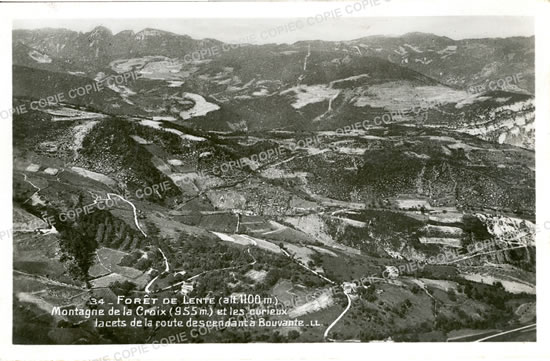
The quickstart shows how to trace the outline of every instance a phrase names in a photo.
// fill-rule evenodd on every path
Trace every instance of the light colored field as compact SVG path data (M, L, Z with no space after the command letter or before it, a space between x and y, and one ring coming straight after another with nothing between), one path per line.
M28 53L28 54L32 59L39 63L50 63L53 61L52 60L48 55L44 54L41 53L35 50L33 50Z
M330 99L339 94L339 90L333 89L326 85L299 85L299 86L290 88L280 93L281 95L290 94L295 96L295 101L291 104L293 108L298 109L310 104L322 102Z
M250 240L236 237L224 233L218 232L211 232L223 241L230 242L242 245L253 245L253 244Z
M36 164L31 164L27 166L25 170L29 172L33 172L33 173L38 171L40 169L40 165Z
M285 222L289 223L299 230L307 234L313 236L317 240L329 246L336 246L338 245L326 231L326 226L322 219L317 215L310 215L299 217L289 217L285 218Z
M267 271L263 270L259 271L255 270L250 270L244 275L250 278L256 282L262 282L265 278L267 274Z
M136 135L130 135L131 138L139 144L146 145L152 144L153 142L145 140L145 139L140 137Z
M270 242L257 238L246 235L234 234L231 235L219 232L210 232L214 234L219 238L224 241L230 242L242 245L252 245L269 251L275 253L281 253L280 248L276 245Z
M97 250L97 258L99 263L107 269L128 278L133 279L137 278L143 274L143 272L133 268L118 265L122 259L127 253L121 251L103 247Z
M241 194L235 191L229 190L225 191L210 191L206 192L206 195L212 204L216 209L242 209L245 207L246 201L245 197Z
M176 185L181 189L183 193L188 194L195 194L199 191L192 181L200 176L195 173L172 173L169 171L164 171L160 168L157 168L168 176L174 183Z
M414 158L423 159L430 159L430 156L427 155L422 153L420 154L417 153L412 151L406 151L403 153L410 157Z
M139 58L123 59L119 59L112 61L109 65L113 71L119 73L123 73L131 71L135 69L140 69L144 67L147 63L157 61L163 61L170 60L166 57L162 56L147 56Z
M365 228L367 225L367 223L360 221L355 220L343 217L333 217L331 218L337 219L346 224L357 228Z
M437 104L454 103L468 97L468 92L456 90L442 85L430 86L419 86L409 81L396 81L394 82L388 82L380 84L374 84L362 90L362 94L355 101L354 106L361 107L367 106L387 109L391 111L401 111L421 106L428 108L434 108ZM423 100L419 105L419 99Z
M177 121L178 119L176 117L172 116L154 116L152 117L153 121Z
M290 318L298 317L303 315L321 310L328 307L332 306L334 303L330 290L326 290L317 297L311 301L299 306L295 307L294 309L290 310L288 314Z
M283 220L292 225L298 230L302 232L329 247L344 251L344 252L352 254L360 254L359 250L343 245L335 241L328 233L326 226L322 218L315 214L298 217L288 217ZM347 206L354 203L330 200L325 202L332 205L337 204L340 206ZM324 199L326 198L318 197Z
M172 133L177 135L181 138L185 140L192 141L206 141L206 139L202 137L192 136L194 135L185 134L182 132L175 129L162 127L160 122L159 121L149 120L141 120L139 125L147 126L156 129L161 130Z
M51 312L53 308L53 305L47 302L34 294L25 292L18 292L16 295L19 301L34 304L41 309L51 315ZM55 316L58 317L60 316Z
M424 208L428 209L432 209L432 208L428 201L423 199L396 199L396 201L398 205L398 207L407 209L415 207L419 209L423 206Z
M306 176L307 178L308 173L306 172L291 172L284 170L286 169L281 169L273 167L272 167L262 170L261 175L264 177L272 179L295 178L305 179Z
M111 274L107 275L96 279L91 281L92 287L93 288L107 287L112 283L117 281L122 282L129 280L125 277L121 275L114 273Z
M74 166L76 167L71 167L71 170L80 175L94 180L100 182L109 186L115 186L116 182L112 179L102 174L87 170L83 168Z
M246 235L237 235L239 236L249 240L252 242L255 242L258 247L269 251L275 253L282 253L280 247L268 241Z
M163 61L157 61L146 64L140 72L144 78L160 80L174 80L176 81L191 76L189 75L198 69L196 67L183 70L183 64L177 59L170 59Z
M521 293L536 294L536 288L534 285L517 281L513 281L503 278L496 277L491 275L483 274L468 273L460 275L465 279L480 283L488 284L491 285L499 281L503 286L505 290L511 293Z
M529 322L535 318L536 316L536 302L528 302L530 303L525 303L520 305L515 311L515 314L519 316L520 323L524 323Z
M308 245L308 247L313 249L319 252L330 256L336 257L339 256L335 253L331 251L324 248L312 245Z
M51 121L71 121L76 120L97 119L106 118L107 116L103 114L96 113L65 107L58 108L52 109L47 109L41 110L44 112L54 116Z
M444 291L448 291L452 289L456 291L457 287L457 283L452 281L440 280L428 279L424 278L420 278L418 281L427 286L429 286L440 289ZM413 280L413 282L415 281L417 280Z
M367 148L363 148L345 147L340 147L335 150L339 153L343 154L354 155L363 155L367 150Z
M447 246L451 247L460 248L462 247L461 239L455 238L433 237L419 237L419 241L424 244L438 244Z
M51 167L44 169L43 173L44 172L46 174L55 176L58 172L59 170L56 168L52 168Z
M294 256L299 262L305 265L308 265L308 263L311 259L311 255L312 255L316 252L306 247L304 247L289 243L285 243L284 245L288 252Z
M168 81L168 87L174 88L176 87L180 87L185 82L181 81Z
M205 98L198 94L190 93L185 93L183 98L190 98L194 101L195 105L191 109L180 112L180 117L185 120L190 119L193 117L203 116L210 112L215 111L221 109L218 105L208 102Z
M463 217L463 213L453 212L447 212L449 213L430 214L428 218L431 222L432 221L444 223L458 223L462 222Z
M118 264L127 253L117 250L104 247L97 249L97 254L98 260L102 262L108 269L111 269Z
M111 273L110 270L109 270L98 262L95 263L95 264L91 266L88 272L89 276L93 278L95 278L107 275L107 274Z
M453 237L460 237L463 235L463 231L461 228L448 226L443 226L427 225L423 227L422 226L422 231L426 232L426 234L445 234L446 236Z
M171 165L175 166L179 166L183 165L183 162L181 160L175 159L171 159L166 161Z

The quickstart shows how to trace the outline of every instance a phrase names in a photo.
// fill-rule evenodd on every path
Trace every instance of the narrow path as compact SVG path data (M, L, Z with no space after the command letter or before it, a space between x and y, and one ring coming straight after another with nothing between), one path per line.
M236 229L235 233L238 234L239 232L239 228L241 221L241 216L240 214L236 214L237 218L237 222Z
M514 332L515 332L529 328L534 327L536 327L536 323L518 328L515 329L502 332L501 332L497 334L485 337L474 341L475 342L482 342L502 335L507 334Z
M471 337L479 335L482 335L487 333L487 330L478 330L478 331L471 333L459 336L458 336L447 338L446 342L454 341L455 340L459 340L465 338Z
M38 187L31 182L27 179L27 175L23 173L22 174L24 177L24 181L28 183L33 187L38 190L36 191L38 192L42 188Z
M134 204L121 196L117 194L111 193L107 193L107 195L109 198L109 200L111 200L110 196L114 196L119 198L123 201L127 203L132 207L134 214L134 219L136 226L139 230L144 236L145 237L147 237L147 235L142 229L139 224L137 216L137 210Z
M94 202L84 207L86 207L93 206L98 204L99 202L112 201L114 200L110 197L112 196L117 197L123 201L127 203L132 207L134 215L134 220L135 224L138 229L144 236L145 237L147 237L147 235L143 230L139 224L137 216L137 210L134 204L121 196L117 194L113 193L107 193L107 198L102 198L94 193L90 191L88 191L92 196L94 198Z
M309 56L310 58L311 53L310 49L310 45L308 45L308 51L307 55L306 55L304 60L303 71L306 71L307 69L307 63Z
M32 194L24 203L25 203L32 199L32 197L39 192L40 192L41 188L35 185L27 179L27 175L25 173L21 173L24 177L24 181L31 185L32 187L36 189L35 193Z
M112 273L112 270L104 264L103 263L97 252L97 249L96 251L96 256L100 265L111 273Z
M330 331L343 317L349 310L351 307L352 302L350 296L344 290L344 294L347 296L348 302L347 306L343 312L339 315L325 331L324 335L324 339L330 342L335 342L335 340L331 338L328 337Z
M145 290L144 290L146 294L149 294L151 292L150 289L150 288L155 281L159 278L160 274L155 277L146 285Z
M162 255L164 259L165 264L165 268L164 272L160 273L155 277L146 285L144 292L147 294L151 293L150 288L154 283L160 276L161 274L169 272L170 269L169 264L167 258L164 253L160 248L157 248Z
M263 235L261 236L266 235L277 233L284 231L284 230L288 228L284 226L277 223L274 226L278 228L277 229L268 231L261 234Z
M169 272L170 269L169 264L167 258L164 253L159 247L158 249L159 251L162 255L164 259L165 265L165 271L163 272Z

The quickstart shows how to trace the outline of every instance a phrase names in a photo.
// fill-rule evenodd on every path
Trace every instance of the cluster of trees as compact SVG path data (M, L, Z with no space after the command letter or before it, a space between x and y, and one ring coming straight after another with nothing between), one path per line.
M131 228L123 221L113 216L109 211L99 210L93 213L81 216L72 223L65 223L59 222L55 224L60 233L60 247L63 252L62 261L73 261L77 268L71 268L73 275L80 279L86 280L88 277L88 271L94 262L94 253L100 245L112 248L130 249L134 249L142 246L144 239L141 234Z
M152 142L162 147L162 149L171 154L176 155L185 154L187 149L183 148L182 140L179 136L173 133L162 130L140 125L139 123L133 122L130 126L132 133Z
M407 193L411 190L417 189L415 183L418 175L421 171L426 162L409 156L404 153L402 149L391 149L387 149L370 151L365 158L365 162L358 171L356 179L359 186L372 186L376 195L380 196L389 195L393 195L399 193Z
M109 287L117 296L121 295L126 296L126 297L131 295L131 293L138 287L135 283L128 281L119 282L121 281L115 281L109 285Z
M152 154L139 144L138 144L129 136L138 131L138 127L134 124L118 118L110 118L103 121L91 130L83 140L82 147L80 153L90 162L100 169L106 161L113 167L117 167L127 172L130 172L127 182L130 189L139 189L148 186L167 182L172 186L162 192L163 198L173 197L181 194L178 187L167 177L158 170L151 161ZM154 192L150 195L145 195L145 198L153 202L162 203L163 201Z
M376 288L375 284L370 284L367 288L363 287L359 287L358 286L357 291L361 299L365 300L369 302L373 302L377 300Z
M392 311L402 318L407 314L408 310L412 307L412 303L409 299L405 299L405 300L397 304L393 307Z
M181 234L179 241L179 245L176 252L172 255L175 259L175 263L180 265L186 272L186 276L192 276L206 271L237 266L243 266L252 262L252 258L245 249L237 247L231 247L228 243L187 234Z
M104 211L100 213L93 213L97 218L95 222L97 227L96 239L99 244L110 248L126 250L132 250L142 247L145 243L145 239L141 233L133 229L123 221L115 217L111 213Z
M268 292L279 280L284 279L310 287L318 287L325 284L324 280L305 270L293 260L283 255L276 254L257 248L250 248L250 254L245 248L236 246L225 242L187 234L182 234L179 241L177 250L173 252L169 251L176 264L186 271L185 277L188 278L201 273L208 272L201 276L195 287L193 293L199 296L207 294L213 290L220 290L223 295L232 292L243 292L248 291L256 293ZM262 282L256 282L243 275L250 269L268 272ZM163 249L168 258L170 255Z
M81 217L74 223L61 226L58 225L60 236L60 247L62 252L61 261L77 266L71 267L69 269L73 277L84 281L88 280L88 271L94 262L93 255L98 246L97 237L97 227L100 222L100 215L96 213L91 215Z
M371 210L363 210L360 215L349 215L349 217L355 220L368 223L367 228L347 227L343 227L341 221L336 219L326 218L324 220L327 226L329 234L339 242L354 248L358 248L364 253L374 257L379 257L386 254L382 246L384 244L381 240L385 241L396 248L400 248L402 240L409 240L409 244L415 242L419 244L416 235L419 229L423 226L422 222L398 213L389 211Z
M377 340L382 340L388 337L382 332L378 330L367 328L366 329L362 329L359 334L359 339L363 342L367 342Z

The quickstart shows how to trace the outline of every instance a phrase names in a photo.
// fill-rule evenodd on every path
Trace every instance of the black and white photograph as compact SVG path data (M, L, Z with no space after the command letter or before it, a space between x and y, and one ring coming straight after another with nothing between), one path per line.
M106 13L104 17L18 17L10 24L11 62L11 107L0 112L11 133L10 182L11 202L12 227L0 232L11 267L4 276L12 286L10 333L12 345L119 345L100 358L101 354L79 355L79 359L133 360L171 344L297 344L494 343L537 344L537 285L545 281L537 271L537 238L550 228L536 213L542 185L536 180L535 121L536 102L535 49L535 16L466 15L362 16L395 1L367 0L358 2L335 2L308 16L263 17L132 17Z

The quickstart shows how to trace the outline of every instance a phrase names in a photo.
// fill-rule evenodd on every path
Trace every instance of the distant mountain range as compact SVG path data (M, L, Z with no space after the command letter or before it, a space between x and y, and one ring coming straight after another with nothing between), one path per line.
M464 87L481 83L486 80L497 79L503 75L522 74L522 79L516 87L534 93L534 37L491 38L454 40L447 37L426 33L415 32L395 37L378 35L365 37L350 41L335 42L327 41L302 41L289 45L268 45L274 48L302 48L306 45L318 50L347 52L354 55L379 57L422 73L451 86ZM69 63L85 63L106 64L113 60L123 57L137 57L149 55L158 55L170 57L181 57L194 51L223 45L222 42L212 39L195 40L188 36L155 29L145 29L137 33L128 30L113 34L107 27L99 26L86 34L63 29L14 30L13 34L14 44L20 43L56 58L62 59Z
M84 81L100 81L110 75L131 71L139 72L144 78L132 84L109 87L114 93L102 99L96 95L92 101L79 99L77 103L113 114L137 115L187 124L201 129L226 131L271 129L294 130L330 130L389 113L400 113L405 116L392 122L419 123L419 113L410 111L414 107L425 103L428 116L421 117L426 126L445 127L466 132L488 140L518 145L529 148L533 147L534 37L519 37L499 39L474 39L456 40L427 33L410 33L397 37L371 36L349 41L302 41L291 44L242 45L237 47L212 39L195 40L188 36L154 29L145 29L137 33L124 31L114 34L106 27L98 27L86 34L63 29L17 30L13 32L13 61L16 68L20 66L63 74L64 83L72 77L74 84ZM47 76L49 82L35 82L45 76L16 77L15 82L15 96L40 97L58 90L54 76ZM15 69L19 73L29 70Z

